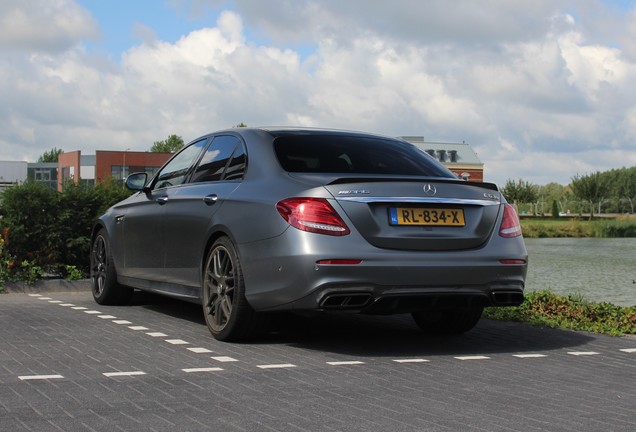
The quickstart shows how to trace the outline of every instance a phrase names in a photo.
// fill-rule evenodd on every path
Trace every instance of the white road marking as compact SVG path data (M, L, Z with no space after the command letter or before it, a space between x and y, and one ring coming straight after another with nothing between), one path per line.
M63 302L59 300L50 300L49 303L55 304L59 304Z
M487 356L457 356L459 357L454 357L455 359L464 361L481 360L487 360L491 358Z
M43 380L56 379L60 379L65 378L61 375L33 375L29 376L19 376L18 378L23 381L28 380Z
M164 333L158 332L151 332L146 334L152 337L167 337L168 335Z
M28 296L33 297L41 297L41 294L28 294Z
M127 325L132 324L132 322L125 320L114 320L111 322L121 325Z
M62 303L60 304L59 305L59 306L68 307L76 306L74 304L70 303Z
M129 326L128 328L135 331L144 331L149 330L149 328L142 326Z
M525 359L526 358L543 358L547 357L547 355L541 354L514 354L513 357Z
M269 364L265 365L257 365L258 368L263 369L268 369L287 368L292 368L296 367L296 365L290 364Z
M206 348L192 347L194 348L186 348L190 351L196 353L212 353L213 351Z
M223 369L218 367L209 367L205 368L196 368L182 369L182 371L188 373L207 372L212 372L223 371Z
M52 298L48 297L38 297L38 300L53 300Z
M430 360L415 358L413 359L395 359L392 361L399 363L421 363L430 362Z
M217 357L212 357L210 358L220 362L237 362L238 360L231 357L225 356L221 356Z
M578 351L576 352L568 352L569 355L580 356L588 356L597 355L600 353L590 351L588 352Z
M328 362L326 363L333 366L337 366L356 365L360 365L365 364L364 362L360 361L336 361L332 362Z
M175 345L186 345L190 343L180 339L167 339L169 340L165 340L165 342Z
M99 315L99 318L103 319L107 319L112 320L118 318L112 315Z
M70 309L77 310L87 310L88 308L80 306L75 306Z
M146 373L142 371L132 371L128 372L115 372L103 373L104 376L109 377L120 377L137 376L146 375Z
M84 311L84 313L92 315L97 315L102 314L102 312L94 310L88 310Z
M636 353L636 348L629 348L625 349L620 349L621 352L630 353Z

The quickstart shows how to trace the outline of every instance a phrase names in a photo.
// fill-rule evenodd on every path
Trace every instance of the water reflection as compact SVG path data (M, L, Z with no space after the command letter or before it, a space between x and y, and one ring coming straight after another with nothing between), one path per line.
M549 239L525 239L529 255L529 267L526 288L527 292L550 288L556 293L564 294L581 293L585 298L595 301L605 301L620 305L632 306L636 304L636 238L620 239L595 239L551 238Z

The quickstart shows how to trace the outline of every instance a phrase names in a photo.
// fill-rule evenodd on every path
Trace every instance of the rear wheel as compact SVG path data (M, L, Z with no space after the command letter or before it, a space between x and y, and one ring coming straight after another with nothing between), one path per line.
M206 322L209 330L216 339L223 341L237 341L254 337L263 324L263 318L252 309L245 297L245 288L241 265L235 249L231 241L226 237L221 237L213 245L207 257L203 277L203 309Z
M422 311L413 312L412 317L421 330L429 334L460 334L469 331L477 324L481 317L483 311L483 307L470 307L472 308L444 309L440 310Z
M98 304L107 305L115 305L128 303L133 293L133 289L119 284L117 281L117 274L111 252L109 239L104 229L101 229L96 236L92 244L90 260L90 278L93 297Z

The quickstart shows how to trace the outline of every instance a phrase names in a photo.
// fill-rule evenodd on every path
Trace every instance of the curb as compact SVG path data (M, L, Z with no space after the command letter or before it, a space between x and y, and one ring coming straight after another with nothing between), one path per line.
M50 279L46 280L39 280L32 284L31 285L23 282L8 282L0 289L0 293L31 293L54 292L74 292L89 291L91 290L90 281L89 279L85 279L69 281L64 279Z

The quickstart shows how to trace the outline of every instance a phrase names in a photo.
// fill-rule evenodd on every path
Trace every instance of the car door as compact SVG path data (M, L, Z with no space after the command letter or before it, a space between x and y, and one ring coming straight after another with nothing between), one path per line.
M168 190L168 201L165 206L164 232L165 236L165 265L166 277L170 282L184 287L186 295L197 295L200 287L200 273L209 231L216 222L214 216L222 206L226 198L240 185L246 166L246 155L242 142L238 137L230 135L223 135L214 137L194 170L188 183L179 188Z
M171 191L180 187L184 183L207 142L207 138L193 143L185 148L171 159L159 172L154 178L149 190L145 192L140 192L118 217L117 223L123 230L124 269L120 270L122 276L149 281L165 281L164 262L165 256L165 206Z

